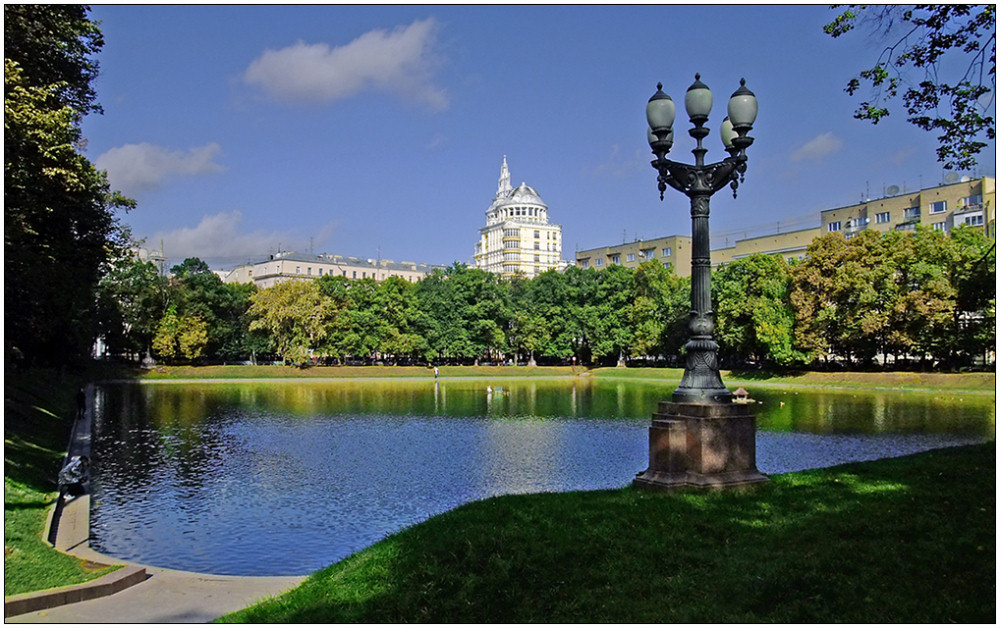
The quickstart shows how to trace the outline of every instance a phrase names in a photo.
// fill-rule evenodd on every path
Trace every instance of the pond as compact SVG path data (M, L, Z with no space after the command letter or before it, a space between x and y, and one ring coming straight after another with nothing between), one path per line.
M98 388L94 408L91 546L107 555L160 567L228 575L299 575L319 569L408 526L467 502L501 494L621 488L647 466L649 416L659 400L668 399L675 383L555 378L522 380L350 380L207 383L108 384ZM886 392L777 390L751 390L758 401L757 468L771 474L915 452L936 447L977 442L995 437L995 403L993 395L951 395Z

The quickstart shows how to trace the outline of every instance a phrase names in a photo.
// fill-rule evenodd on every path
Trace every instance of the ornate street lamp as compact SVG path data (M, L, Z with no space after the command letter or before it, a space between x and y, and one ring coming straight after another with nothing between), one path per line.
M755 419L748 405L733 403L732 393L725 388L719 373L711 303L711 274L709 220L709 200L714 193L729 185L735 195L746 170L746 150L754 141L748 134L757 116L757 100L743 80L728 102L728 116L720 126L721 137L729 157L713 164L705 164L703 140L710 132L705 126L712 107L712 93L696 73L695 81L685 93L685 108L693 127L687 132L697 141L694 166L666 159L673 144L676 106L659 83L646 108L649 144L656 158L651 163L658 173L658 185L661 201L668 185L690 197L692 224L692 283L689 340L685 345L686 361L684 375L670 402L661 402L650 429L650 468L638 475L634 483L638 486L669 489L691 487L720 488L767 482L767 477L757 471L755 464Z

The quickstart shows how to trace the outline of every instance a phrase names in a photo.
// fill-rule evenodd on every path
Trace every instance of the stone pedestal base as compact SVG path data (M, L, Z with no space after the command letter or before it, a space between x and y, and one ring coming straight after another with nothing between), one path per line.
M744 487L767 482L769 478L756 469L755 450L755 418L750 406L737 403L723 403L713 404L660 402L658 412L654 413L649 431L650 452L648 469L638 474L632 483L638 487L661 490L720 489Z

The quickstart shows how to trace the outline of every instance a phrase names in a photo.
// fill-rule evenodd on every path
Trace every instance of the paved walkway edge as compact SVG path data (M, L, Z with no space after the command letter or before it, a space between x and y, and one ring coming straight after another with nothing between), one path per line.
M106 596L116 593L146 580L148 575L144 567L134 565L128 566L89 582L82 584L6 597L4 601L4 617L8 617Z

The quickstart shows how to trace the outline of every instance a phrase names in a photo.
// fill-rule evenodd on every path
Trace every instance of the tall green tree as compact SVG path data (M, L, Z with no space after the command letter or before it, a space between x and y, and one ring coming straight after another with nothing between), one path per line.
M317 348L323 346L329 332L328 325L332 307L330 299L321 293L317 284L312 281L293 281L284 282L252 294L250 298L250 330L260 330L268 334L274 343L275 349L285 362L297 364L307 363Z
M883 51L872 67L863 70L849 82L845 90L852 96L866 84L871 90L871 96L859 105L854 117L875 124L890 114L888 102L897 97L903 88L902 99L909 122L924 130L938 133L938 160L948 169L968 170L978 162L976 156L989 145L982 139L995 140L995 119L989 113L995 104L996 22L995 5L932 4L912 6L898 5L847 5L838 16L824 27L825 32L835 38L843 36L861 24L870 26L864 38L884 45Z
M115 216L115 209L130 209L135 203L112 192L106 178L78 151L83 139L79 126L83 115L100 109L94 102L93 80L98 66L92 57L103 44L98 27L87 18L88 8L68 5L5 5L5 130L4 141L5 163L5 356L7 361L63 364L88 352L97 331L94 315L97 287L112 249L127 244Z
M626 357L630 355L634 339L633 326L635 294L633 270L620 265L614 264L599 272L596 297L592 305L584 306L593 312L593 331L591 337L591 350L595 360L614 358L619 365L624 366Z
M790 298L791 282L787 264L781 256L755 254L727 264L713 273L712 286L716 325L715 336L720 348L720 361L733 365L752 361L760 365L774 365L785 366L804 361L807 356L795 347L794 336L795 317Z
M157 268L150 262L142 262L129 256L116 261L99 283L97 299L98 332L103 338L109 354L115 356L125 356L140 360L152 347L152 342L158 325L165 312L168 301L168 288L166 279L159 275Z
M672 270L667 270L659 261L649 260L636 267L634 278L635 292L633 323L635 337L633 354L637 356L663 356L669 358L678 355L686 339L686 325L690 308L690 279L678 277Z

